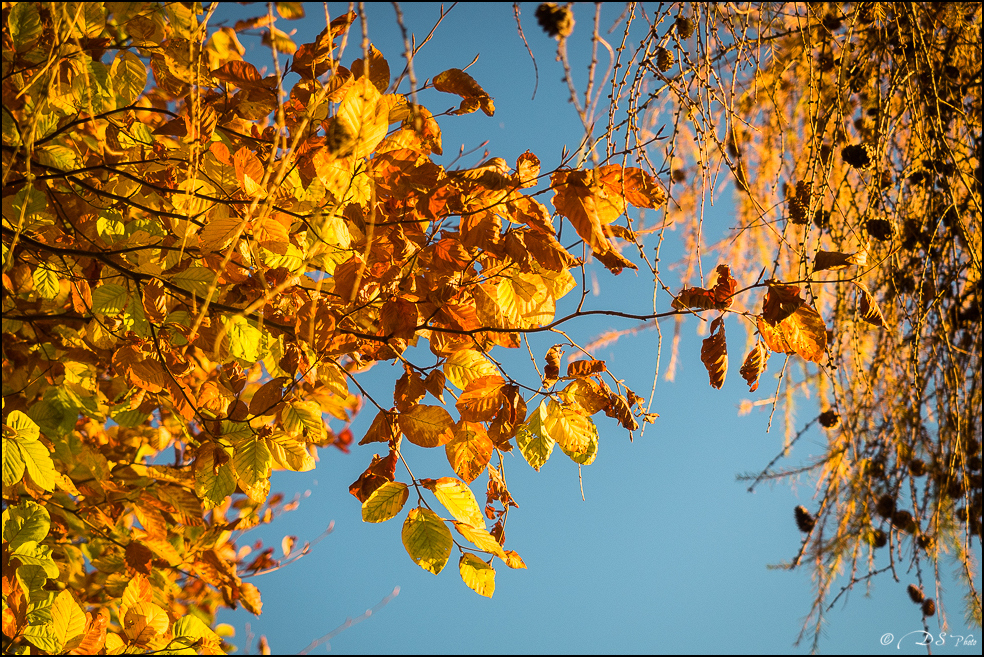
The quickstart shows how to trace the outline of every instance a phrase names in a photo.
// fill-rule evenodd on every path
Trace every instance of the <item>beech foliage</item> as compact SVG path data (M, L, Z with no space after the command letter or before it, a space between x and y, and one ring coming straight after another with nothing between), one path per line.
M535 18L551 39L585 133L575 152L545 164L532 148L512 163L494 155L469 170L442 167L441 124L465 113L495 114L494 97L467 70L413 71L414 48L388 54L349 33L357 12L330 17L314 43L295 44L282 24L305 16L302 3L271 3L267 13L226 28L210 26L214 4L13 2L2 9L3 635L11 650L79 654L159 651L218 654L230 649L214 624L221 606L262 612L261 593L249 578L305 556L312 546L285 539L283 560L236 543L241 533L297 506L269 489L272 471L309 471L331 447L368 463L350 489L366 522L401 524L399 538L413 563L437 575L457 551L460 580L479 595L493 596L496 568L526 568L504 537L509 514L517 512L501 455L514 449L537 471L554 455L588 467L601 451L599 425L633 435L659 416L591 351L671 317L677 322L666 377L678 368L681 326L691 320L710 326L698 355L713 389L727 385L729 358L741 358L740 377L786 415L786 445L752 483L810 472L818 488L816 507L794 511L805 539L785 568L811 567L818 593L806 626L816 638L830 599L875 575L875 552L892 550L890 569L933 591L946 554L954 555L970 621L981 626L979 575L970 542L981 537L981 12L979 4L812 3L808 5L627 7L610 44L599 32L597 8L592 41L612 58L607 78L595 58L581 90L568 63L567 40L578 28L571 8L542 5ZM640 325L579 345L564 331L589 312L580 283L590 267L653 274L652 306L628 316ZM736 188L735 235L719 244L704 244L701 203L723 176ZM497 356L507 349L529 349L528 335L552 331L560 342L521 371L505 370ZM777 466L794 442L817 424L827 439L826 452L805 467ZM359 382L362 371L385 361L400 363L391 405ZM682 288L663 284L657 255L666 237L685 244ZM241 39L259 37L272 53L269 75L244 60ZM437 448L448 455L445 471L421 473L412 467L415 450ZM791 413L804 392L821 401L821 414L797 428ZM354 437L348 426L359 412L373 417L366 434ZM418 102L425 96L458 104L442 115ZM562 316L557 302L581 294L576 310ZM704 256L714 261L713 275L701 275ZM930 597L922 615L943 614Z

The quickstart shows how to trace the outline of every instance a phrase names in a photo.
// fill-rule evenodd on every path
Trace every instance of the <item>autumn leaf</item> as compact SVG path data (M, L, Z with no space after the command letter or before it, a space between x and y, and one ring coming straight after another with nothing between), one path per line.
M582 465L588 465L594 461L598 450L598 435L596 427L590 418L579 411L576 407L569 405L562 405L551 399L546 408L546 416L544 422L544 427L549 435L572 460Z
M724 324L723 318L719 317L712 321L710 330L711 335L702 342L701 359L708 372L711 386L717 389L722 387L726 376L728 363Z
M826 327L820 315L811 307L801 303L792 313L777 323L770 322L763 316L758 319L758 330L768 348L776 353L796 353L810 362L820 362L826 351L827 339Z
M505 401L503 390L506 384L500 376L492 375L474 379L469 383L456 403L456 407L463 420L475 422L491 420Z
M459 69L453 68L445 71L434 77L433 84L436 90L461 96L463 100L458 110L453 114L465 114L473 112L480 108L488 116L493 116L495 109L492 99L470 75Z
M777 324L794 313L804 302L800 295L800 287L773 282L769 282L767 295L763 303L763 309L762 318L773 325Z
M454 438L454 422L446 410L441 407L418 404L405 413L401 413L398 418L399 427L409 441L421 447L435 447L444 445Z
M453 545L453 540L450 531L441 519L434 512L422 507L418 507L410 510L402 530L402 538L404 546L412 560L422 568L438 575L446 564Z
M741 376L745 379L749 386L749 391L754 392L758 387L760 377L767 367L768 357L768 352L764 343L758 340L746 356L740 369Z
M438 500L451 514L459 522L484 529L485 525L482 513L472 492L468 486L460 480L450 477L443 477L437 480L431 479L423 479L419 481L421 485L435 494Z
M450 465L457 475L466 482L470 483L484 471L490 460L494 450L494 446L484 426L479 423L462 420L456 425L454 439L445 445L446 454Z
M459 572L464 583L477 593L486 597L492 597L495 587L495 572L492 567L471 553L463 553L459 561Z
M859 314L862 320L873 326L884 327L885 321L880 309L867 288L867 287L856 281L854 283L858 289L859 309Z
M401 511L409 496L408 486L400 482L386 482L374 491L363 504L362 513L364 522L377 523L384 522L394 517Z

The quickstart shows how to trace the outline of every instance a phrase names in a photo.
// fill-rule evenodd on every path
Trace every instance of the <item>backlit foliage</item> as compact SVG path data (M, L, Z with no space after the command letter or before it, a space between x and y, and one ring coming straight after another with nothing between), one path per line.
M565 50L576 23L570 7L546 6L536 16L552 37L586 135L575 155L545 166L531 149L512 164L497 156L464 171L442 166L441 121L477 111L493 116L495 99L464 69L434 71L418 86L409 44L404 76L365 38L351 55L353 12L331 19L314 43L296 44L276 23L305 16L300 3L272 3L267 14L217 29L208 25L214 10L187 3L15 3L3 5L3 635L12 649L78 653L164 650L215 653L228 649L213 623L219 606L261 611L260 591L247 579L307 554L285 538L284 561L242 543L242 533L297 505L269 492L272 470L313 470L323 447L351 451L350 421L362 410L374 419L359 444L380 443L350 490L368 523L400 519L400 538L413 563L437 575L457 551L461 581L480 595L493 595L496 565L526 568L504 539L512 498L502 454L515 448L538 471L557 448L580 466L596 460L602 414L632 433L656 418L644 400L558 328L589 311L556 312L594 259L616 276L626 268L653 272L654 307L631 317L649 322L697 315L712 327L700 355L715 389L727 384L726 320L739 317L751 338L740 371L752 391L768 381L769 353L785 355L777 391L792 431L794 393L810 390L840 421L820 420L829 438L828 454L810 466L821 491L816 509L797 508L794 519L807 537L789 567L810 563L818 576L817 623L836 577L848 569L848 588L876 570L875 549L892 550L891 569L912 562L920 590L932 589L942 551L956 553L972 619L981 621L969 541L980 531L980 412L980 8L976 5L771 5L767 8L671 7L655 17L633 4L624 13L622 43L607 47L615 61L607 105L594 58L586 91L578 95ZM734 238L708 248L702 243L702 205L725 170L741 191ZM715 277L671 293L650 255L676 220L686 249L683 280L697 279L704 253L714 251ZM386 360L401 363L392 403L360 384L360 373ZM239 35L258 32L273 57L269 76L243 60ZM444 448L447 471L421 474L412 467L415 449ZM532 358L528 371L505 371L497 355L524 346ZM544 354L533 354L527 336L550 330L565 340ZM418 101L418 91L461 104L438 118ZM567 248L557 238L566 223L580 239ZM633 46L627 35L643 20L644 39ZM283 89L287 72L301 79ZM770 467L761 478L786 476Z

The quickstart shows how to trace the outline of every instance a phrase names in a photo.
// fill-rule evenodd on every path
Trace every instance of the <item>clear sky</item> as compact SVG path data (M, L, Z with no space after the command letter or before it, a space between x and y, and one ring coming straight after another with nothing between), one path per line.
M696 321L685 323L676 382L658 381L653 408L661 417L632 443L614 420L596 416L601 438L598 460L582 470L585 501L581 501L577 466L557 450L538 474L514 451L505 458L509 488L520 507L509 514L506 546L522 555L529 569L512 571L497 561L496 592L490 600L477 595L460 582L456 553L438 577L414 565L401 544L400 531L405 513L382 525L362 523L359 502L346 491L381 446L354 447L349 455L325 449L315 472L275 474L272 488L288 496L309 491L297 510L243 537L241 545L261 540L279 555L284 534L312 541L334 520L336 530L299 562L253 580L263 593L263 615L224 611L219 619L236 627L235 643L245 649L246 622L256 636L266 635L274 653L293 653L376 604L399 585L399 595L369 619L338 634L329 642L332 653L610 652L757 653L809 652L809 638L793 647L814 595L808 569L791 572L766 567L795 557L801 542L792 511L798 503L814 509L814 481L804 477L795 487L762 485L751 495L735 474L759 472L782 448L782 427L767 435L768 408L739 417L738 404L772 396L780 363L775 357L757 393L749 393L737 370L746 344L736 322L728 321L731 372L722 390L712 390L701 362ZM528 148L540 158L544 172L557 166L563 145L575 150L583 131L567 96L553 42L535 23L536 4L521 4L523 26L539 67L539 88L533 101L533 64L517 32L511 4L468 3L455 6L414 62L419 81L451 68L463 68L480 55L468 72L495 98L496 113L439 118L445 155L434 160L448 166L463 145L466 151L481 146L511 163ZM822 651L890 654L924 652L911 635L899 651L896 640L923 627L918 609L904 593L915 574L898 570L899 583L884 575L874 580L870 596L859 586L828 612ZM657 333L646 330L595 353L637 393L649 398L656 361ZM651 313L651 274L626 270L616 278L596 264L597 283L586 307ZM369 38L397 73L402 67L402 41L391 4L367 5ZM569 44L576 82L583 88L593 5L576 5L577 26ZM426 450L404 444L417 476L453 476L442 449ZM313 41L325 24L322 4L308 4L305 20L277 23L299 44ZM950 621L945 646L934 646L936 654L976 654L977 647L954 647L951 635L969 634L958 594L947 599ZM407 28L421 41L439 17L440 4L401 4ZM631 328L630 321L606 317L580 320L562 327L583 345L605 330ZM388 403L401 370L384 362L363 375L362 384ZM730 194L724 193L704 221L709 243L726 234L731 224ZM210 23L211 28L265 12L265 4L223 3ZM798 443L790 463L804 463L822 450L824 438L817 429ZM517 376L531 383L535 377L527 355L496 351ZM260 67L270 65L269 51L256 35L243 34L248 59ZM420 101L436 114L456 105L455 97L431 90L420 94ZM342 64L360 56L361 24L355 23ZM683 255L674 232L660 254L665 264ZM799 399L798 420L803 424L816 414L815 402ZM560 336L542 336L532 341L538 360ZM374 415L370 408L351 426L358 442ZM662 371L667 367L673 324L664 324ZM606 5L604 26L612 25L623 6ZM482 160L481 149L454 166L470 166ZM680 283L664 265L661 274L672 290ZM347 5L330 3L332 18L346 12ZM702 261L705 273L719 264L712 255ZM485 476L471 486L483 500Z

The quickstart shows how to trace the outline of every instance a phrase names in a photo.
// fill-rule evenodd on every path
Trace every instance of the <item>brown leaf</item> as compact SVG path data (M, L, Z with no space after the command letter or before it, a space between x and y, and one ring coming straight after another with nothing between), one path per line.
M884 327L884 318L877 304L867 288L862 283L854 282L859 289L859 313L862 320L874 326Z
M372 493L386 482L395 480L395 470L398 459L397 452L392 448L386 458L382 458L378 454L374 455L369 466L349 488L349 492L363 503L367 500Z
M397 413L380 410L377 414L372 423L369 429L358 445L363 445L374 442L391 442L396 440L400 436L400 432L397 422Z
M786 285L774 282L769 282L767 295L763 303L763 309L762 318L773 325L777 324L794 313L798 308L804 304L804 300L800 296L800 290L799 286Z
M749 386L749 391L753 392L757 389L761 375L766 369L769 356L765 344L757 340L752 349L746 356L740 370L741 376L745 379Z
M443 403L446 378L444 373L439 369L433 369L424 380L424 385L427 391Z
M562 349L562 345L553 345L548 351L545 357L546 363L544 370L544 385L552 385L552 383L559 379L560 371L560 360L563 353Z
M720 316L711 323L711 335L703 341L701 352L701 359L708 372L711 386L717 389L722 387L726 376L728 364L724 322Z
M623 427L630 431L636 431L639 427L638 423L632 414L630 404L622 395L616 394L611 394L610 399L611 403L605 410L605 414L609 417L617 419Z
M733 297L738 285L737 281L731 276L730 266L722 264L716 268L717 277L717 281L712 290L716 303L716 307L720 309L725 309L730 308L733 302Z
M388 63L378 49L374 46L370 44L368 58L368 76L370 80L380 93L383 93L389 85L390 77L390 69ZM354 60L350 69L352 74L356 78L363 76L363 70L365 67L365 60L359 59Z
M249 405L249 413L254 416L275 415L280 404L283 398L283 386L285 382L289 380L288 377L277 377L265 383L254 393Z
M418 322L417 305L408 300L399 297L389 300L384 303L380 312L380 319L382 335L409 340L415 335Z
M125 551L125 561L128 567L139 573L146 575L150 574L154 557L154 553L146 546L136 540L131 540L127 545Z
M854 253L849 254L840 252L834 252L819 250L815 256L814 267L814 271L833 270L843 269L856 264L864 264L858 260L860 254ZM863 260L866 261L866 256Z
M637 271L638 267L635 264L623 256L613 247L609 250L604 252L594 254L597 259L610 271L617 276L626 267Z

